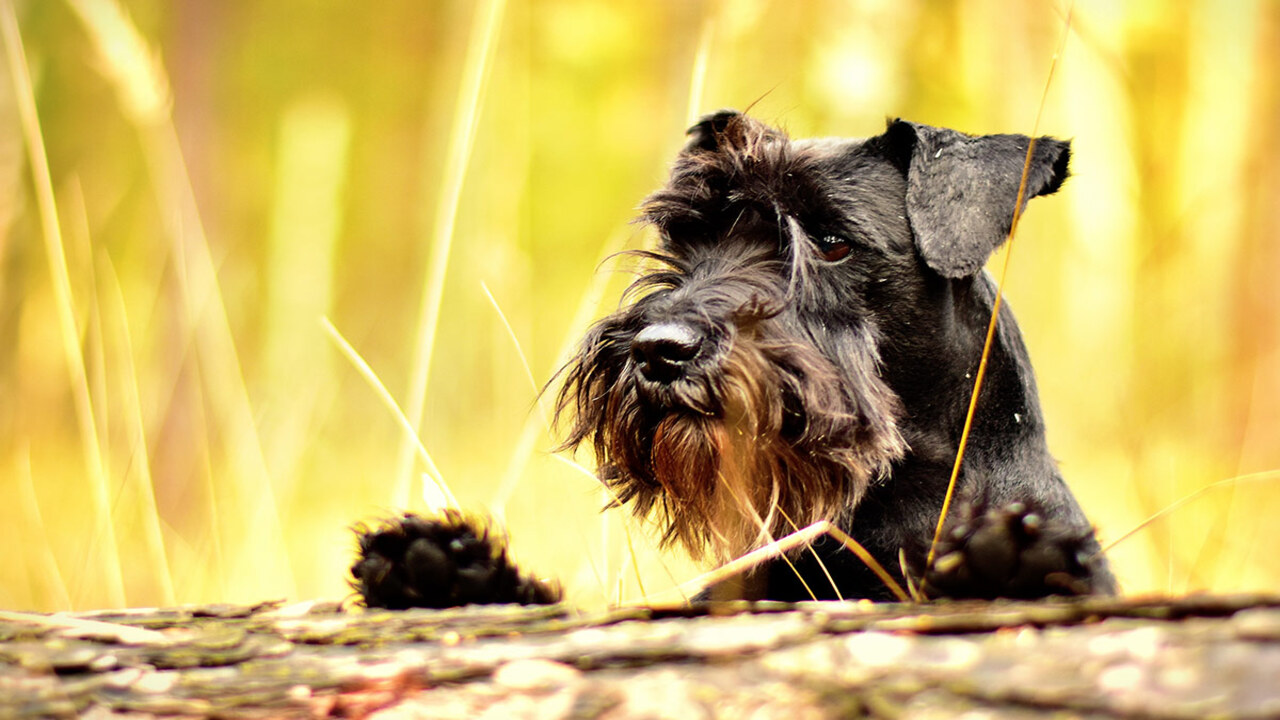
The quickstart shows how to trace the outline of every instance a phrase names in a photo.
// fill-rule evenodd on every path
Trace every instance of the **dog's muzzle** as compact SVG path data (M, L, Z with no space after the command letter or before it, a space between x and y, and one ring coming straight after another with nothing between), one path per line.
M701 354L705 337L694 328L682 323L658 323L646 327L633 338L630 345L631 354L637 368L644 378L652 382L666 384L676 381L685 375L689 367Z

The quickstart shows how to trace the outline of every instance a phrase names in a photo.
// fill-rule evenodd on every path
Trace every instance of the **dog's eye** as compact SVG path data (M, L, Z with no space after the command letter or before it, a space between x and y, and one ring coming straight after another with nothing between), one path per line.
M851 247L850 243L843 238L836 236L827 236L813 240L815 247L823 259L828 262L835 262L844 258L850 253Z

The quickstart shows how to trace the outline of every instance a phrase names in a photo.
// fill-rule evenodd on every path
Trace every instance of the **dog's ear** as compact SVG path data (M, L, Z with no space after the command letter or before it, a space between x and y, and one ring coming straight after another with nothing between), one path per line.
M931 268L945 277L958 278L976 274L993 252L1005 241L1010 230L1030 138L1023 135L971 136L949 129L893 120L880 140L888 155L906 175L906 208L920 254ZM1069 142L1043 137L1037 139L1028 172L1023 204L1031 198L1055 192L1067 178L1070 153Z

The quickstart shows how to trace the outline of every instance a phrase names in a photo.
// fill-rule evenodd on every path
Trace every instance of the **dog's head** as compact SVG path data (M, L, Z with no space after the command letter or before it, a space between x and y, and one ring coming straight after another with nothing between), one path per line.
M863 140L835 139L792 141L783 133L741 114L723 110L694 125L666 186L644 201L641 218L660 234L659 251L641 253L651 267L630 288L619 311L592 326L565 372L557 414L573 418L565 447L588 443L595 449L601 478L640 515L656 510L671 540L680 540L696 558L708 549L721 558L738 555L796 527L844 513L907 451L900 429L905 408L882 372L880 344L888 328L897 333L925 311L925 296L951 280L973 276L1009 232L1029 138L1009 135L977 137L895 120L881 136ZM1043 138L1035 144L1024 198L1053 192L1066 177L1067 145Z

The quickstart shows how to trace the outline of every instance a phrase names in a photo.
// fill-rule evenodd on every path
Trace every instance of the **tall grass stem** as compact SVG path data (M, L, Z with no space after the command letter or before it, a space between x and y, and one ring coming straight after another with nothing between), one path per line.
M106 601L117 607L125 606L126 600L115 526L112 514L106 464L101 446L75 312L74 300L50 171L29 71L12 0L4 0L0 15L7 54L39 212L47 260L49 265L64 353L90 486L90 498L95 516L94 542L101 540L100 558Z
M488 0L477 9L463 70L461 86L450 133L443 186L435 204L435 219L430 238L431 249L424 275L407 401L407 412L415 437L421 434L431 365L459 204L475 137L476 128L506 4L504 0ZM414 442L407 438L403 441L397 468L394 501L396 507L406 507L409 501L413 459L415 452Z

